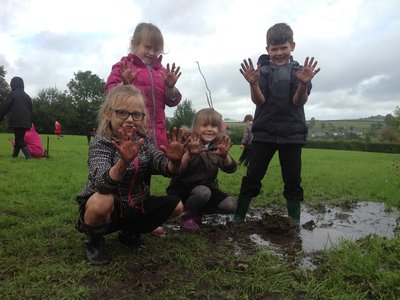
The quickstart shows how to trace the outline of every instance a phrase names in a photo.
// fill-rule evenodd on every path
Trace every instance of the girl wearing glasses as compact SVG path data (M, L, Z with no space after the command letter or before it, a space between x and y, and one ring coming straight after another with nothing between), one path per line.
M177 135L175 130L169 147L161 146L159 151L153 144L147 128L147 114L144 100L139 90L131 85L119 85L110 91L100 109L97 135L90 145L88 163L89 172L88 179L82 191L77 197L77 201L80 206L80 215L78 225L78 230L86 234L86 257L92 265L103 265L109 263L109 257L105 248L105 242L104 235L114 232L119 231L118 238L121 243L129 247L135 247L140 246L140 233L151 232L169 218L177 217L183 210L183 206L178 197L174 196L164 196L158 197L150 195L150 188L144 179L152 174L159 174L169 177L175 175L179 172L184 151L182 141L182 131Z
M181 94L175 85L181 74L180 68L173 63L171 67L167 63L166 69L162 64L162 54L164 50L164 42L162 33L158 27L150 23L139 23L136 28L131 39L130 48L130 53L126 56L122 57L120 61L112 66L111 72L107 80L106 87L107 92L113 87L122 84L132 84L139 88L144 96L148 114L147 118L149 129L156 147L164 146L168 146L165 110L165 106L173 107L178 105L182 98Z

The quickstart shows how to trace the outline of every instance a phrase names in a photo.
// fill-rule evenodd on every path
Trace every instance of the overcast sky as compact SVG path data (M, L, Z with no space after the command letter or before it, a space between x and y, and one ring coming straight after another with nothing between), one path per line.
M6 79L9 83L12 76L20 76L24 79L26 91L35 98L40 90L51 87L63 91L67 89L66 85L78 71L90 71L106 81L112 65L128 53L129 41L134 29L139 22L151 22L158 26L163 33L165 44L164 65L174 62L181 66L182 75L177 84L184 98L191 100L196 111L207 106L205 83L198 69L197 60L211 90L214 107L226 118L242 120L245 114L254 114L254 106L249 97L249 86L239 72L241 60L249 57L256 61L261 54L265 53L265 35L268 28L277 22L286 22L293 28L296 45L293 57L302 64L306 56L314 56L322 69L313 80L313 91L305 107L307 120L313 117L318 120L351 119L393 113L396 106L400 105L400 0L309 0L305 1L229 0L73 0L65 1L43 0L0 0L0 63L7 72ZM174 109L167 108L167 115L172 116Z

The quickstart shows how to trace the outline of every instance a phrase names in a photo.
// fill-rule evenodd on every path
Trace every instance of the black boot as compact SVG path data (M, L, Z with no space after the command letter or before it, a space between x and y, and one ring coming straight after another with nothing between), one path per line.
M24 146L22 149L22 151L24 154L26 159L30 159L31 157L31 155L30 150L28 146Z
M91 265L98 266L107 265L110 261L109 256L105 247L105 240L103 236L101 235L87 235L87 238L85 242L86 246L86 250L85 254L87 259Z
M85 256L91 265L100 266L108 264L110 261L105 245L105 240L103 236L107 231L109 224L107 224L97 227L93 227L86 224L81 221L80 223L80 227L86 234L86 238L85 242L86 246Z
M131 249L134 249L145 248L144 245L143 240L142 242L140 233L135 233L128 231L123 230L118 233L118 239L121 244Z

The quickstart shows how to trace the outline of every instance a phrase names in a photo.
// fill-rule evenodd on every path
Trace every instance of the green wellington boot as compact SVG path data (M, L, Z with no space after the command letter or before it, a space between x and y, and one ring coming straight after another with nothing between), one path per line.
M301 204L301 202L300 200L292 199L287 199L287 206L288 216L292 218L299 224L300 222Z
M233 221L242 221L245 219L252 197L241 195L240 194L237 203L237 207L236 212L233 218Z

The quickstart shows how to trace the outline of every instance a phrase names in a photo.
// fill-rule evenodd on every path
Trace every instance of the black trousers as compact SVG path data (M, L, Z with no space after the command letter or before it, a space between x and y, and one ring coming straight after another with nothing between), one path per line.
M27 129L23 128L12 128L14 133L15 139L15 145L14 147L19 150L20 149L25 148L23 147L27 146L24 140L24 136Z
M249 197L255 197L260 194L262 185L261 182L267 171L270 162L277 150L278 151L282 177L284 184L284 189L283 193L284 197L288 199L303 200L303 190L301 186L301 153L303 144L286 144L264 143L253 143L246 175L242 179L240 194L241 195Z
M245 145L241 155L239 159L239 163L243 163L243 165L247 166L248 164L250 154L251 150L251 144L247 145Z

